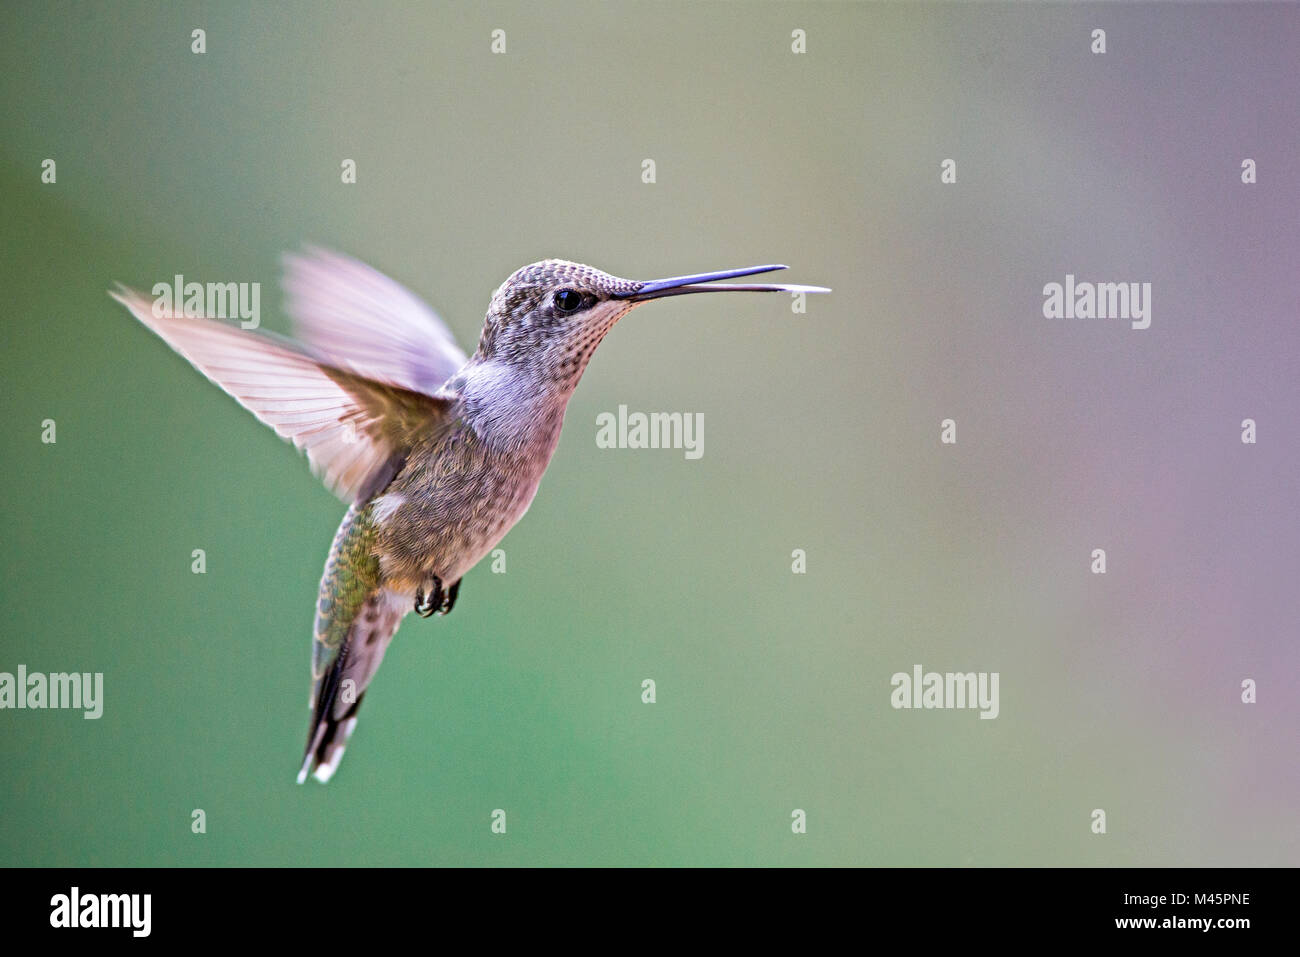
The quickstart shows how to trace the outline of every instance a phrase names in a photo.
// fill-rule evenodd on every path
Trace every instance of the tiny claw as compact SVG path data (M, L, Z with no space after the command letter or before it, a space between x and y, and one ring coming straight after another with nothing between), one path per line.
M446 592L444 599L437 612L438 616L444 616L450 613L455 603L458 593L460 582L458 579Z
M424 618L428 618L437 613L441 613L446 605L446 598L443 591L441 580L436 576L432 576L433 590L427 596L423 587L418 588L415 597L414 612Z

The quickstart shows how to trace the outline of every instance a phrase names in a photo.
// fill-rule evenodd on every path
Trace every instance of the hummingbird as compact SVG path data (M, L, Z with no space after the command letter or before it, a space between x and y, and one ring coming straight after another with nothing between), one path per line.
M783 269L784 265L763 265L647 281L626 280L581 263L549 258L517 269L493 292L475 354L467 358L438 314L395 280L349 256L309 246L285 257L284 293L295 339L188 314L122 286L109 294L215 384L306 455L314 472L349 506L333 539L320 583L312 639L309 733L297 781L331 779L356 724L358 708L402 619L411 611L424 618L453 611L463 576L494 548L527 511L556 448L567 405L595 349L618 321L637 306L666 297L719 291L825 293L823 286L718 282Z

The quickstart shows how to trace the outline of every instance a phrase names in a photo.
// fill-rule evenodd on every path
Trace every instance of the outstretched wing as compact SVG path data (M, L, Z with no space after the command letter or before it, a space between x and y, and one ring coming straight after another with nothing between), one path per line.
M110 294L129 309L133 315L278 434L306 452L315 473L345 502L363 501L383 488L397 471L416 437L437 425L447 411L448 402L396 384L381 381L317 357L286 340L206 319L156 313L152 299L126 288Z
M295 336L322 357L335 362L346 360L347 366L369 376L431 395L466 362L466 357L441 319L420 299L393 279L350 257L309 246L303 252L286 254L283 284L286 295L286 309L294 323Z

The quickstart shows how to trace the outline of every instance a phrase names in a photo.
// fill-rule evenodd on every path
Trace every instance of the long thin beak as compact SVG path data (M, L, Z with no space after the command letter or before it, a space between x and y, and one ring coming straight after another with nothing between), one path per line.
M786 284L733 284L707 285L722 280L787 269L786 265L763 265L676 277L644 282L632 290L617 297L639 302L670 296L704 292L730 291L827 293L832 291L826 287Z

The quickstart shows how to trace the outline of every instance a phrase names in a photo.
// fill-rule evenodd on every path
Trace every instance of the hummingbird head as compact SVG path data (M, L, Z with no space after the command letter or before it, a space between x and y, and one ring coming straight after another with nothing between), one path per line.
M572 390L597 346L617 321L637 306L657 298L702 292L734 291L791 292L830 292L823 287L762 284L711 284L717 281L787 268L781 265L766 265L647 281L622 279L585 264L553 259L530 264L517 270L498 288L492 298L475 358L535 371L556 384Z

